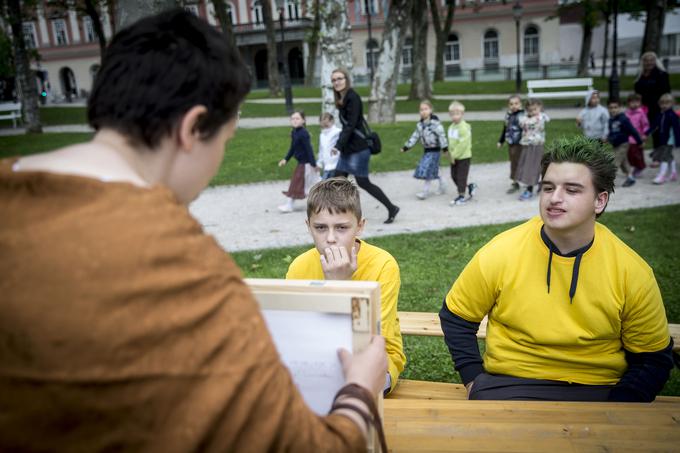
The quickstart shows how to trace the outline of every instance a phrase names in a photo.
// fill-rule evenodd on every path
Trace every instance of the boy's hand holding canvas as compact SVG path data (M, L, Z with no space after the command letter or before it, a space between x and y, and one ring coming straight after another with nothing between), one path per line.
M380 284L381 294L381 333L385 340L385 347L388 358L388 370L384 390L386 395L395 388L399 374L403 371L406 360L397 312L397 305L400 287L400 273L398 263L388 252L359 239L365 224L365 220L362 215L358 189L353 183L344 178L330 178L315 185L310 191L307 206L307 226L316 246L295 258L289 267L286 279L376 281Z

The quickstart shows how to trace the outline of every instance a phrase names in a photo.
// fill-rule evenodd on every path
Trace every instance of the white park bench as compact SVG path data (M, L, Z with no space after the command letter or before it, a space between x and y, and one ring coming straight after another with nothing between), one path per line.
M574 78L572 79L557 79L535 80L527 81L528 94L528 98L558 99L584 97L593 89L593 78ZM572 88L570 91L568 88Z
M10 102L11 103L0 103L0 120L12 120L13 126L15 129L17 125L17 120L21 120L22 116L21 109L22 111L22 104Z

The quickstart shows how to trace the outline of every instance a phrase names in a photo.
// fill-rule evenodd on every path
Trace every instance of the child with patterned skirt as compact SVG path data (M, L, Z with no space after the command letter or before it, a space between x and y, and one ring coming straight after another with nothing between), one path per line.
M447 151L448 145L443 127L437 116L433 114L433 107L430 101L425 100L420 103L420 115L421 119L417 124L415 130L409 139L401 149L401 152L405 152L412 148L419 140L423 146L424 153L414 173L414 178L424 180L423 190L417 193L416 197L421 200L426 199L430 194L430 186L432 180L438 180L438 188L436 194L439 195L445 193L445 185L444 180L440 177L439 172L440 151Z
M538 184L540 176L541 166L541 161L544 152L545 136L545 124L551 120L542 110L543 103L537 99L529 99L525 104L526 114L519 122L522 129L522 136L520 142L523 148L518 166L517 177L518 181L526 186L519 198L522 202L533 198L533 186Z

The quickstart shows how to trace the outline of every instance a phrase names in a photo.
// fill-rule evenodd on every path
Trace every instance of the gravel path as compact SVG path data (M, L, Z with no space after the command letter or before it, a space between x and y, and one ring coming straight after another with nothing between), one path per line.
M520 202L515 195L507 195L509 163L472 164L470 179L480 185L474 198L468 205L449 207L454 191L447 173L448 193L421 201L413 195L420 190L421 183L412 177L412 171L404 171L375 174L370 177L401 209L394 224L386 225L382 223L387 216L385 208L362 190L362 204L367 223L363 238L395 234L439 230L447 228L502 223L527 219L538 213L537 201ZM190 207L192 213L210 234L214 235L222 247L230 251L236 251L309 244L310 240L304 222L306 217L304 201L299 201L295 213L281 214L276 207L285 201L281 191L287 189L288 180L235 186L224 186L206 189ZM616 191L606 210L613 211L680 203L680 186L678 182L656 186L650 183L657 170L649 168L632 188L622 188L623 176L617 178Z

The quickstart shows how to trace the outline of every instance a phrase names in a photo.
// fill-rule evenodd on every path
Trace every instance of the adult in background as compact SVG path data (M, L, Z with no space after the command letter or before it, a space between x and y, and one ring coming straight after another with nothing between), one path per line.
M387 367L384 340L377 336L362 353L340 352L347 382L329 415L320 418L308 408L280 359L255 300L235 263L201 227L185 207L214 177L237 126L238 109L250 87L249 69L213 26L180 9L145 18L118 33L110 43L89 100L87 119L96 132L91 141L42 154L0 161L0 398L0 451L144 451L165 452L364 451L372 397L383 389Z
M388 224L393 223L399 211L399 207L393 204L380 188L369 181L369 165L371 154L367 141L363 138L365 134L363 108L360 96L352 89L348 72L343 69L335 69L330 76L334 92L335 104L339 112L339 117L342 129L338 140L335 146L336 150L340 152L340 157L335 172L335 176L346 176L351 173L355 178L358 186L365 190L384 205L388 211L388 217L384 223Z
M580 136L553 141L542 161L542 178L539 205L540 215L498 235L477 252L454 283L440 312L441 325L456 368L472 399L498 400L525 399L588 401L652 401L664 386L673 367L672 345L661 295L651 267L633 250L595 219L604 212L613 189L616 172L613 153L598 141ZM488 318L486 350L482 361L476 338L479 323L487 314Z
M647 116L650 124L655 121L660 111L658 101L663 94L671 92L669 76L655 52L646 52L641 56L639 73L634 85L634 91L642 96L642 103L647 109ZM655 149L662 145L659 142L659 131L652 133L653 145ZM657 162L653 162L652 166L655 167L660 164Z

